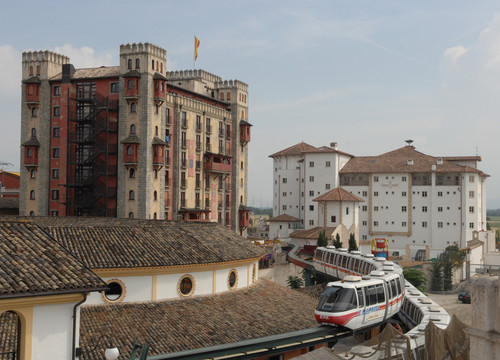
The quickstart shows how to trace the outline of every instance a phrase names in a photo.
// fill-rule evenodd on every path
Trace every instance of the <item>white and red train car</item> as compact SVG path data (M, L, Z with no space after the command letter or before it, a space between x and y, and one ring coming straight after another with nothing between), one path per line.
M315 252L313 263L316 270L342 280L328 283L315 311L316 320L321 324L342 326L354 330L358 330L384 322L399 312L405 295L405 282L401 268L383 258L374 258L373 254L360 255L358 251L349 253L345 249L337 249L330 247L318 247Z

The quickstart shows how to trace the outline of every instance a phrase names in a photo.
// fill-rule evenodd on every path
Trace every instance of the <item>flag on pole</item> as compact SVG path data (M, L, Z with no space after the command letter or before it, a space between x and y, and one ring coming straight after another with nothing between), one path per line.
M194 51L194 60L196 61L198 54L198 48L200 44L200 41L195 35L194 40L195 44Z

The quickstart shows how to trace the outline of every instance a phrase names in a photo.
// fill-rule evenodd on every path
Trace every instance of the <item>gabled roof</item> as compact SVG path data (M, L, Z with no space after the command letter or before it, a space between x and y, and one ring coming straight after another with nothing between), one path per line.
M301 220L290 215L286 214L281 214L281 215L271 218L267 221L276 222L300 222Z
M353 194L340 187L331 190L326 193L325 193L314 199L312 200L315 201L333 201L360 202L364 202L364 199L360 198Z
M462 166L446 160L442 158L442 164L437 164L438 158L416 151L414 146L406 146L377 156L355 157L349 160L345 166L340 170L339 174L362 173L402 173L431 172L432 165L436 165L435 172L451 173L468 172L472 172L479 173L485 176L481 171L467 166ZM414 164L407 165L410 158Z
M317 227L306 230L298 230L290 234L289 237L293 238L304 239L318 239L320 232L325 231L326 237L329 238L335 230L337 228L333 227Z
M95 68L88 68L76 69L74 73L71 78L72 79L100 78L117 77L121 76L119 72L120 68L119 66L114 66L108 67L103 66ZM62 80L62 72L49 79L52 80Z
M285 149L271 155L268 156L272 158L274 157L283 156L301 155L303 152L312 150L316 149L315 147L303 142L297 144Z
M103 290L107 288L106 284L94 273L39 227L34 223L12 222L0 222L0 258L2 262L0 269L0 298L13 298L30 296L53 295Z
M275 284L265 280L260 280L255 285L214 295L172 300L83 306L81 310L80 335L80 343L90 346L95 338L101 334L113 334L113 342L120 350L120 354L130 354L134 342L153 344L148 356L213 347L309 329L318 327L313 315L318 300L305 294ZM104 350L104 344L94 352L101 355ZM84 346L82 354L89 354L90 348Z
M323 146L313 149L304 151L303 153L335 153L348 156L350 157L354 157L353 155L343 152L340 151L327 146Z
M198 222L175 222L169 221L105 218L53 217L37 217L29 219L35 222L69 251L93 270L102 269L135 269L149 267L164 267L211 264L258 258L264 255L265 251L227 228L216 223Z

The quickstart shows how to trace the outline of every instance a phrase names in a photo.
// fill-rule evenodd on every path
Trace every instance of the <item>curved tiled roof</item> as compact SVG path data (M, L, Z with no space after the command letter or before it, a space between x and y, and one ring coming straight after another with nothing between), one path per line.
M65 220L53 221L49 218L38 218L34 220L67 249L93 270L102 269L163 267L210 264L258 258L265 254L263 250L225 227L215 223L199 222L176 222L147 220L137 221L126 219L105 219L105 221L91 218L90 219L66 218Z
M340 187L338 187L331 190L326 193L321 195L313 200L314 201L342 201L359 202L363 202L365 201L361 198L356 196L350 192L347 191Z
M332 233L334 232L336 228L334 227L317 227L306 230L299 230L295 231L289 235L290 238L307 239L318 239L320 232L325 231L325 234L327 238L331 237Z
M275 153L271 155L268 156L270 157L287 156L297 155L301 155L303 152L308 151L316 150L316 147L310 145L304 142L302 142L285 149Z
M126 359L135 340L142 344L147 343L153 345L148 354L150 356L209 347L318 327L313 314L318 300L300 292L292 290L261 279L256 285L247 288L239 289L215 295L195 297L185 299L135 303L129 303L83 306L81 310L80 337L81 344L91 344L91 339L95 339L104 334L111 335L114 345L120 349L121 359ZM84 346L82 359L98 359L103 352L103 347L90 353Z
M437 166L437 157L435 157L416 151L414 146L406 146L377 156L355 157L349 160L344 167L340 170L339 174L362 173L406 173L427 172L431 171L432 165L436 165L435 172L455 173L462 172L472 172L479 173L485 176L481 171L473 168L456 164L443 158L443 163ZM408 165L408 159L413 159L413 165Z
M0 269L0 298L14 298L18 297L95 291L105 289L106 285L100 278L66 250L39 227L33 223L11 222L0 222L0 258L2 262Z

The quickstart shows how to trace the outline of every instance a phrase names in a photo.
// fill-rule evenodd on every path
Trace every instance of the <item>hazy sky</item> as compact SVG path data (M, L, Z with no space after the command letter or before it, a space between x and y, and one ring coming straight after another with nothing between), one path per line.
M500 133L500 1L362 1L352 0L306 1L142 1L114 0L74 2L68 1L23 1L3 1L0 17L0 109L0 161L14 163L8 170L19 170L20 122L21 52L31 50L53 50L68 56L76 68L118 64L120 43L149 42L167 49L167 70L191 69L193 65L193 34L201 40L196 67L218 75L225 79L238 79L249 84L249 121L253 124L250 148L249 206L272 205L272 161L268 155L302 141L318 147L337 141L340 150L355 155L376 155L404 146L404 139L413 139L417 150L433 156L461 156L478 154L483 158L479 168L491 176L487 182L488 208L500 207L500 171L498 138Z

